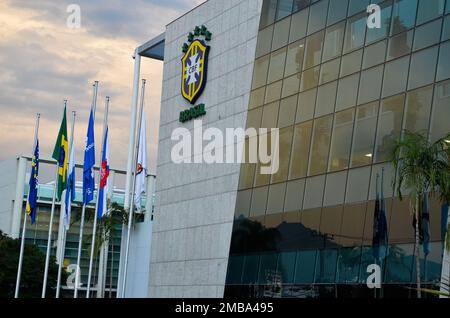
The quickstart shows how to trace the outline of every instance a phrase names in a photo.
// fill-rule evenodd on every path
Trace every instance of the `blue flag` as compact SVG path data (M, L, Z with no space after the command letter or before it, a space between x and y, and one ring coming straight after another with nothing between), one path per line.
M71 213L71 204L74 202L76 193L75 184L76 181L75 176L75 165L74 146L72 141L70 148L70 155L68 165L68 175L66 192L64 204L65 206L65 212L64 223L66 230L69 230L70 225Z
M94 189L95 185L93 168L95 164L95 154L94 131L94 126L93 113L91 109L88 127L87 134L86 142L86 146L84 154L83 179L83 204L87 204L94 199Z
M31 219L31 223L34 224L36 220L37 205L38 189L38 183L39 161L39 142L37 139L35 149L31 164L32 166L29 183L29 190L28 197L26 205L26 211L28 215L29 215Z
M380 260L385 258L387 254L388 235L386 214L385 203L383 189L383 176L382 178L381 190L381 195L379 195L378 190L378 178L377 181L377 192L376 197L374 217L373 228L373 243L372 241L373 249L373 255L376 260Z

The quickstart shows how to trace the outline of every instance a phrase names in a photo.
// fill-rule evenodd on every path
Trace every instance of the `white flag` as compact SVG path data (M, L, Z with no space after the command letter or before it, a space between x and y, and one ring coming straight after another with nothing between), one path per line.
M147 158L146 135L146 126L145 113L143 111L141 121L141 126L139 142L138 154L136 172L137 176L136 177L136 181L134 197L134 201L137 208L139 211L141 208L141 200L142 194L146 193L146 187L147 165Z

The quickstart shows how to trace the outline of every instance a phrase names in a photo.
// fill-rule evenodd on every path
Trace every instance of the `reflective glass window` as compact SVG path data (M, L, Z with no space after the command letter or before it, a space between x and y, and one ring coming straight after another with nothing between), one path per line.
M298 93L299 89L300 79L300 73L294 75L284 79L283 81L282 96L280 97L284 98L292 95Z
M252 163L243 163L241 167L240 177L239 182L239 189L246 189L252 187L253 185L254 178L255 168L256 165Z
M309 249L314 248L323 248L324 245L323 238L319 233L320 222L321 214L321 208L316 208L312 209L307 209L300 212L300 224L299 232L301 239L298 243L299 248L305 248Z
M294 95L292 96L281 100L280 105L280 109L278 119L278 126L279 128L283 128L294 124L297 106L297 101L298 95Z
M383 86L383 97L391 96L397 94L406 90L407 79L410 60L410 56L407 56L402 58L386 63L384 75Z
M292 156L290 164L290 173L289 178L294 179L306 176L308 165L309 152L310 146L312 125L312 121L302 123L295 126L294 131Z
M413 54L411 60L411 66L409 76L408 89L412 89L429 84L434 81L437 60L438 50L438 46L437 46L424 50L423 50Z
M250 95L249 102L249 109L257 108L258 107L263 105L264 104L265 96L265 88L264 86L260 88L252 91Z
M440 41L441 31L442 19L439 19L416 28L415 32L413 48L414 51L436 44Z
M328 13L327 24L327 25L331 25L337 22L346 18L347 11L348 5L348 0L330 0Z
M320 229L320 233L324 236L325 240L325 247L336 247L339 239L342 220L342 212L343 208L341 204L337 206L329 207L323 207L322 212L321 222Z
M276 50L286 45L287 45L289 37L290 19L291 18L287 18L275 23L274 28L272 44L272 51Z
M353 137L350 167L356 167L366 165L372 163L373 152L374 146L379 104L378 101L357 107L356 112L355 133L354 131Z
M300 179L302 180L297 180L291 181L287 183L285 203L284 206L284 211L287 212L297 211L301 210L303 202L303 198L305 183L305 179Z
M376 145L375 158L376 162L387 161L391 159L394 145L396 141L400 138L405 98L404 94L395 96L382 100L378 124L377 138Z
M266 214L270 214L279 213L283 212L283 208L286 189L286 183L279 183L270 186L269 189L267 208L267 210Z
M253 109L248 111L247 120L247 128L251 128L250 127L257 129L259 128L261 124L262 112L262 108L256 108L258 109Z
M353 128L354 118L355 109L350 109L335 114L335 118L333 128L332 140L331 145L331 151L329 165L329 171L336 171L348 168Z
M314 274L316 258L316 250L310 251L300 251L297 253L297 257L295 275L294 282L297 284L310 284L314 282Z
M450 39L450 16L446 16L446 18L444 20L444 24L442 32L442 37L441 41L445 41Z
M336 280L340 283L354 283L358 282L359 278L360 269L361 247L354 247L352 248L342 248L339 250L339 254L337 262L337 276Z
M383 63L385 60L386 50L387 44L387 40L384 40L369 46L364 49L363 66L364 69Z
M426 0L419 0L419 4L417 20L417 25L418 25L431 20L438 17L439 16L441 16L444 10L445 2L444 0L432 0L434 1Z
M358 104L362 104L378 99L380 97L383 74L384 65L382 65L363 71L361 74L360 84L359 87Z
M412 277L413 264L414 258L414 248L412 244L408 244L404 245L395 245L390 247L389 252L386 263L386 270L385 283L411 283L415 281L415 278Z
M258 216L265 215L267 198L268 192L268 188L266 185L265 187L255 188L253 190L252 199L251 203L250 216Z
M242 284L254 284L256 283L258 278L259 260L260 256L258 255L246 255L245 259L243 272L242 279Z
M450 130L449 120L450 116L450 80L442 83L436 84L435 88L433 110L431 128L431 139L434 141L447 135Z
M290 32L289 37L289 42L293 42L298 40L301 39L306 36L307 23L308 19L309 12L309 8L305 9L292 15L291 22Z
M279 20L286 17L291 14L293 5L293 0L278 0L278 3L276 16L276 20Z
M345 186L347 178L347 171L342 171L340 172L327 174L326 181L325 189L323 206L334 206L343 204L345 195Z
M297 111L296 116L296 123L306 121L312 119L314 115L316 99L317 89L313 89L301 93L299 94Z
M348 12L348 16L351 16L359 12L366 10L366 9L369 4L369 0L350 0Z
M316 112L314 117L320 117L334 112L336 92L337 90L337 80L328 84L323 85L318 88Z
M392 5L392 1L387 1L380 5L381 9L381 28L368 28L367 31L366 39L366 43L370 43L375 42L379 40L388 36L391 22Z
M427 134L429 122L430 114L433 92L433 86L432 85L425 87L414 90L407 93L406 106L405 129L409 131L415 132L419 132Z
M266 104L263 108L262 119L260 127L264 128L268 128L268 129L277 127L278 116L279 112L279 102L272 102L274 103Z
M250 206L251 194L252 190L250 189L251 190L240 191L238 192L236 202L235 216L238 218L241 216L247 217L249 216Z
M272 53L270 57L270 65L268 69L268 78L267 83L271 83L279 80L283 78L285 62L286 60L286 48L284 48L279 50Z
M287 77L297 73L301 72L304 55L304 40L303 40L296 42L288 46L287 51L285 70L284 76Z
M242 274L243 267L245 259L245 256L230 256L228 264L227 283L228 284L241 284Z
M359 50L343 56L342 58L340 76L343 77L354 73L360 71L361 67L361 63L363 54L363 49Z
M269 55L260 58L256 60L255 61L254 66L253 77L252 88L258 88L262 86L266 85L267 76L269 64Z
M340 58L338 58L331 61L324 63L321 65L320 76L319 84L323 84L337 79L339 75L340 62Z
M317 253L317 257L315 275L315 283L334 283L336 275L337 255L337 249L332 249L330 250L319 250Z
M360 47L364 44L367 18L365 11L363 14L360 14L347 20L345 40L344 41L344 54L350 51Z
M270 103L274 101L279 100L281 96L282 82L283 81L280 81L267 85L265 95L265 103Z
M256 57L260 57L269 53L270 53L272 45L273 31L273 25L272 25L268 27L260 31L259 30L257 41L256 53Z
M328 158L330 142L332 124L333 116L329 115L315 120L314 123L312 140L311 155L310 161L309 174L312 175L323 173L327 170Z
M337 56L341 55L344 35L345 29L345 22L342 22L330 27L326 31L324 44L323 55L323 61L327 61Z
M280 129L279 134L279 167L278 172L272 175L272 183L280 182L282 181L286 181L288 176L289 162L291 150L293 131L293 127L288 127L286 128Z
M410 53L412 48L413 38L413 30L406 32L402 33L392 37L389 41L388 51L387 55L387 59L390 60Z
M415 241L414 234L414 228L409 224L405 224L403 220L412 220L411 216L410 207L410 202L407 200L402 200L402 201L398 198L393 199L392 211L395 213L390 213L389 232L389 241L392 243L412 243Z
M318 67L311 68L303 72L302 75L300 90L303 91L316 87L318 84L319 77L320 73L320 66L316 66Z
M408 29L413 27L415 23L416 17L417 0L394 0L393 13L392 20L391 35L397 34L402 32Z
M305 58L303 68L305 69L318 65L321 61L323 42L324 36L324 32L323 31L316 33L313 35L309 36L306 40Z
M277 273L281 273L281 281L288 284L293 282L294 278L295 268L295 264L297 253L295 252L288 252L284 253L280 253L278 259L277 269Z
M359 73L340 79L339 81L337 98L336 105L336 111L342 110L356 105L357 95L358 91Z
M446 43L441 44L440 49L438 67L436 80L439 81L449 78L450 78L450 58L449 60L450 54L450 42L446 42Z
M301 212L301 218L302 222L306 220L303 216L304 216L305 209L311 209L318 208L322 206L323 198L323 194L325 183L325 175L322 175L306 179L306 186L305 190L303 212ZM317 224L317 230L319 230L319 224Z
M344 246L360 246L362 243L362 239L366 214L366 203L358 203L356 204L348 204L344 206L341 229L340 244Z
M297 11L302 9L306 7L310 4L310 0L294 0L293 7L293 12L297 12Z
M317 3L310 6L310 12L308 24L308 34L311 34L325 27L328 8L328 0L321 0L321 1Z
M369 165L369 167L365 167L353 169L349 170L348 177L346 192L346 203L350 203L363 202L367 200L369 187L370 177L370 173L371 169Z
M275 19L275 17L277 6L277 0L264 0L263 3L260 21L260 28L263 28L273 23Z

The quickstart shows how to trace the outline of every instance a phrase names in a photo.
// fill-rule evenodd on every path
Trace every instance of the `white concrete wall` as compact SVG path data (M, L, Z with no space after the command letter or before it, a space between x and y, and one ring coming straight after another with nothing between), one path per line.
M207 113L203 118L203 130L209 127L216 127L225 132L225 128L241 127L245 128L260 14L262 4L262 0L210 0L168 25L166 32L165 55L159 139L156 194L156 207L153 227L149 297L223 297L233 219L240 168L240 164L174 164L171 159L171 148L177 143L170 139L173 130L178 127L186 127L193 134L193 121L182 124L178 121L180 111L188 109L189 105L180 94L182 46L187 40L187 35L198 25L205 25L213 33L208 69L208 80L203 94L195 104L205 103Z

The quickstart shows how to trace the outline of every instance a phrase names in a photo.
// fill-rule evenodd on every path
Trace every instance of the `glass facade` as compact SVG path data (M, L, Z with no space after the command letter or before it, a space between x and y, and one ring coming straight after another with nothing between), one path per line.
M427 133L434 141L450 131L450 41L450 0L390 0L386 1L352 0L309 0L305 1L265 0L261 20L247 123L248 127L280 128L280 170L273 176L260 175L258 164L242 164L231 244L225 295L251 297L374 297L374 291L366 288L367 266L373 263L372 237L377 175L384 171L384 192L389 234L389 254L382 265L383 297L414 297L415 293L404 287L415 284L414 235L407 198L401 202L394 194L392 181L396 174L389 162L393 143L401 137L403 129ZM422 285L433 286L439 282L442 262L441 221L441 206L436 198L430 204L432 251L422 263ZM368 29L366 7L372 2L381 5L381 29Z

